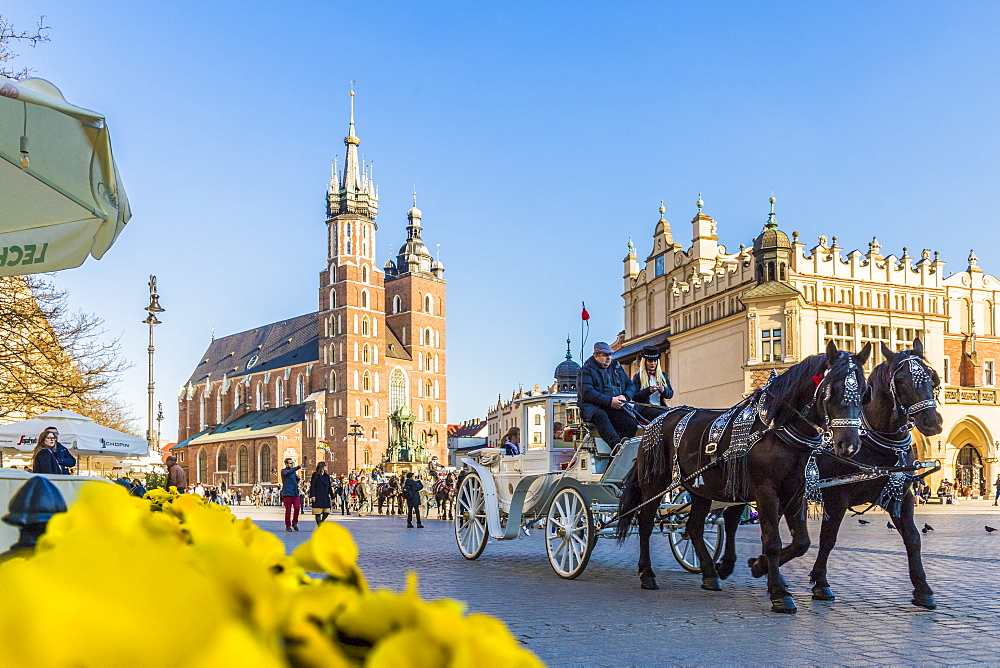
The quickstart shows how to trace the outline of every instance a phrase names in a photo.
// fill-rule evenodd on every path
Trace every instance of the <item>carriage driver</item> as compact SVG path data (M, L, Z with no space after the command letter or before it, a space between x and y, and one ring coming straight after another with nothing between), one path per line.
M594 353L584 364L579 373L578 380L578 401L581 417L596 426L601 437L614 450L624 438L631 438L636 434L638 425L635 419L625 408L625 403L632 400L635 392L635 386L618 362L612 360L612 348L605 342L597 342L594 346Z
M660 351L657 346L650 345L642 347L641 356L643 360L642 367L633 378L633 383L638 389L635 395L635 402L644 403L667 408L667 400L672 399L673 391L666 373L659 368ZM646 419L651 421L660 415L663 411L651 406L638 407L638 412Z

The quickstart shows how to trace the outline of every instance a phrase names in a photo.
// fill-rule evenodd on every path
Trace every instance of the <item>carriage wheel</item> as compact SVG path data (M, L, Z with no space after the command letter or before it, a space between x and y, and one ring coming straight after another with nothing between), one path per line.
M550 565L559 576L565 579L572 579L577 577L585 570L593 549L595 536L593 518L590 506L575 487L566 487L557 493L550 506L545 527L545 539L547 553Z
M488 537L484 490L478 474L473 472L464 479L458 493L455 510L453 514L455 534L459 550L466 559L475 560L482 554L486 546Z
M700 573L701 569L693 541L688 537L685 527L679 530L668 533L670 547L678 563L687 571L693 573ZM723 527L713 522L714 517L711 513L706 520L704 531L704 542L713 561L716 561L722 552L724 540L724 532ZM671 503L676 504L684 503L690 500L690 495L685 489L681 489L671 496Z

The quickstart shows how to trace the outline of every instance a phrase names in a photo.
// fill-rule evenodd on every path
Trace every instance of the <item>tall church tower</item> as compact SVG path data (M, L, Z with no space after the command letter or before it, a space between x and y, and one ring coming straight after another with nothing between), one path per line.
M382 273L375 269L378 194L373 182L371 166L359 161L358 148L360 141L355 131L354 94L352 90L349 135L344 139L346 156L342 173L334 166L327 194L328 261L326 269L320 273L319 308L319 326L320 372L324 375L327 387L325 413L317 419L317 441L333 471L344 473L369 463L376 464L381 460L386 436L387 383L383 373L385 296ZM361 424L360 429L351 430L350 424Z
M422 238L422 212L416 205L416 195L414 191L414 205L408 212L407 238L395 258L384 265L385 279L386 317L389 328L398 338L412 362L408 381L412 415L412 437L416 446L421 447L445 461L447 448L446 384L446 342L445 337L446 305L444 265L431 256ZM390 393L390 412L399 411L400 393ZM390 382L397 388L402 375L394 370ZM400 425L391 423L394 438L398 440Z

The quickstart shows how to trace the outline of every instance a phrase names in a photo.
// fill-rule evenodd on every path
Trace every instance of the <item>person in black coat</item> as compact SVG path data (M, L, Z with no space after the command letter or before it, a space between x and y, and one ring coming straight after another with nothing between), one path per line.
M70 469L76 468L77 460L62 443L58 441L59 432L57 427L50 425L45 431L54 433L57 439L56 448L55 446L54 454L59 464L65 469L65 473L70 473Z
M413 513L416 513L416 528L423 528L420 516L420 499L419 492L423 489L423 485L419 480L413 479L413 472L406 472L406 480L403 486L402 495L407 503L407 528L414 528L412 521Z
M326 470L326 462L321 461L317 463L316 469L311 477L309 491L312 510L317 526L326 520L331 511L333 488L331 477Z
M56 457L55 451L57 444L57 435L46 429L39 435L33 455L32 464L32 471L35 473L48 474L65 474L69 472L59 463Z
M613 449L624 439L633 437L637 433L638 424L632 414L625 409L626 402L632 401L635 394L635 386L619 363L612 360L612 350L606 342L597 342L594 346L594 354L584 363L578 375L578 405L582 418L596 426L602 439Z
M674 394L667 375L659 368L660 350L655 346L644 346L641 353L642 361L642 367L633 378L633 383L637 389L634 398L637 403L644 403L667 408L667 402ZM663 411L649 406L639 407L638 411L643 418L651 421L660 415Z

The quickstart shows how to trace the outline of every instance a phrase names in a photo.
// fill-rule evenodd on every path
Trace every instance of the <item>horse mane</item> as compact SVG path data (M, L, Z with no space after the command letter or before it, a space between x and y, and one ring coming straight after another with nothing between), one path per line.
M801 362L791 367L781 374L773 379L767 387L770 411L775 428L783 426L798 415L796 411L800 404L804 405L803 398L811 396L811 391L816 387L813 378L823 373L826 365L826 354L818 354L806 358ZM809 388L810 393L803 392L803 387Z
M890 364L885 360L873 368L867 379L869 388L873 396L884 393L890 393ZM898 353L901 356L905 353Z

